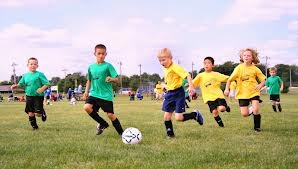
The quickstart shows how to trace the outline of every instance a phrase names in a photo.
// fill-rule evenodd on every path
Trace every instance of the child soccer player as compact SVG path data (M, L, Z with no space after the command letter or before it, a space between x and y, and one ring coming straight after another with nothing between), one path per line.
M188 93L187 89L188 85L188 83L187 79L183 79L183 86L182 84L184 91L185 89L185 104L186 108L190 108L186 101L187 99L190 103L191 101L191 100Z
M240 63L234 70L227 82L226 87L224 92L227 97L229 94L230 83L235 80L237 81L236 94L236 98L239 102L240 109L242 116L246 117L250 115L248 107L251 101L253 109L252 113L254 117L254 129L257 133L261 131L261 125L260 104L259 106L260 100L260 91L265 82L266 77L261 71L261 70L254 65L259 63L258 54L256 50L249 48L240 51Z
M192 82L194 86L200 86L200 88L202 92L202 96L204 103L207 103L209 107L211 113L212 113L215 120L218 124L220 127L224 127L223 121L219 115L219 112L223 112L225 111L230 112L230 109L225 100L224 97L223 91L221 90L220 86L222 82L226 82L229 77L223 74L216 72L212 71L212 70L214 66L214 59L211 57L206 57L204 60L204 66L205 72L200 73L196 76Z
M280 113L282 110L280 103L280 93L283 89L283 82L279 76L276 76L277 70L275 67L273 67L269 69L269 72L271 76L266 80L265 86L269 88L268 93L270 95L270 99L272 102L272 107L275 113L276 112L277 112L276 108L276 104Z
M110 126L104 119L100 117L98 113L97 113L100 108L107 113L108 118L111 120L114 127L120 136L123 132L122 126L119 121L114 112L113 105L113 95L112 82L118 82L118 75L114 67L109 63L104 60L107 54L106 48L103 44L99 44L95 46L95 50L94 54L96 58L96 63L90 65L88 69L88 75L87 79L86 88L83 96L86 101L85 106L84 104L84 109L89 115L92 118L98 123L97 128L97 136L103 133L104 129Z
M163 95L163 87L160 81L158 81L155 88L156 92L156 100L161 100Z
M164 48L159 51L158 55L158 59L160 63L164 68L165 79L167 92L165 96L165 99L162 106L162 110L164 111L164 123L166 128L167 136L170 138L175 137L171 119L174 111L176 112L175 115L176 120L181 122L193 119L197 121L201 125L203 125L203 118L200 112L194 112L183 114L185 111L185 94L184 90L182 86L183 79L187 78L189 86L189 90L190 96L194 92L194 88L192 84L192 79L188 72L178 65L172 62L172 55L170 49Z
M48 89L49 83L49 82L45 76L42 72L37 71L38 65L38 61L36 58L32 57L28 59L28 61L27 66L29 71L23 75L18 84L15 84L10 87L14 89L18 87L23 87L25 88L26 100L26 104L25 111L28 115L29 117L29 121L31 125L34 130L38 129L38 127L35 116L40 116L42 117L42 121L46 121L47 117L43 107L44 95L44 90Z

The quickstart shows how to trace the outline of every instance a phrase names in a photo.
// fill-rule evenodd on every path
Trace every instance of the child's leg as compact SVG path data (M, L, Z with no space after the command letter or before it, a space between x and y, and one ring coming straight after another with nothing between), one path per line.
M277 113L276 105L276 101L273 101L272 99L272 107L275 113L276 111Z
M174 132L171 117L172 119L172 113L170 112L165 112L164 115L164 122L167 134L169 137L173 137L175 136Z
M120 136L121 134L122 136L123 130L123 129L120 122L114 113L107 113L109 119L111 120L114 127Z
M219 126L220 127L224 127L223 121L222 121L221 117L220 117L218 112L217 109L214 109L212 112L213 116L215 120Z
M278 107L279 112L283 111L282 110L280 102L280 97L281 96L277 95L276 104Z
M96 109L94 108L93 110L93 105L88 103L87 102L84 106L84 110L88 113L90 117L100 124L100 125L105 127L106 129L109 126L107 122L102 118L101 118L97 112L98 111L97 107Z
M208 101L207 103L209 107L209 109L218 125L221 127L224 127L224 125L219 115L219 111L218 110L222 111L221 112L225 111L225 107L224 106L220 106L222 101L219 99L214 100L216 101Z
M38 129L38 126L36 120L35 113L31 112L28 112L29 120L30 123L33 129Z
M254 130L259 132L260 131L261 123L261 116L259 110L259 106L260 108L259 104L259 100L252 100L253 111L254 119Z

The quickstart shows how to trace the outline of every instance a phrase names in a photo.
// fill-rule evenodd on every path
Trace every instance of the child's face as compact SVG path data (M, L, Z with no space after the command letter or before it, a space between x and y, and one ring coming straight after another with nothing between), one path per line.
M167 68L172 64L172 60L171 57L165 54L161 54L158 58L158 59L160 63L163 67Z
M204 60L204 68L206 72L208 72L212 71L212 70L214 66L210 60L209 59L205 59L207 60Z
M32 72L36 71L36 70L38 67L38 61L34 60L29 60L27 66L30 72Z
M271 76L275 76L276 75L276 71L274 70L270 70L269 72Z
M242 60L243 58L244 63L248 63L251 64L253 60L252 52L250 51L244 51L242 55Z
M95 51L94 56L95 54L96 60L96 62L99 63L103 63L107 54L105 49L100 48L96 48Z

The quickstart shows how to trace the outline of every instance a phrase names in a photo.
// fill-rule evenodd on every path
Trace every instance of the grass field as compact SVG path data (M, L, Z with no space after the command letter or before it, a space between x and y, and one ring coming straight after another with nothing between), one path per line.
M137 145L124 145L112 125L99 136L95 135L95 128L96 124L82 109L84 102L79 102L76 106L71 106L66 102L55 103L51 106L45 106L49 119L44 123L38 117L39 131L32 131L27 115L23 111L25 103L10 103L4 102L0 103L0 168L4 169L19 168L23 169L30 168L68 168L72 169L79 168L107 168L120 169L139 168L143 169L150 168L154 169L175 168L191 169L206 168L225 168L229 169L250 168L298 168L298 120L297 95L282 95L283 113L274 113L266 95L262 97L264 101L261 108L262 116L262 133L256 133L252 130L253 118L242 118L236 102L231 104L232 112L220 114L226 128L219 128L209 112L208 107L199 100L191 102L189 111L198 107L203 113L205 124L200 126L193 120L182 123L173 122L176 135L175 139L166 139L163 121L163 114L160 109L161 104L146 98L142 101L129 101L128 97L116 97L114 104L115 110L124 128L131 127L136 127L140 129L143 135L143 141ZM106 119L105 113L99 112Z

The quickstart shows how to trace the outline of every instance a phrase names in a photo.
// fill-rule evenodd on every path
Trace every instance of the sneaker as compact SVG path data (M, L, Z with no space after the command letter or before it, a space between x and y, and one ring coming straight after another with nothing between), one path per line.
M203 125L203 120L204 122L203 117L200 112L201 111L195 110L194 111L196 112L196 116L195 120L201 125Z
M39 128L36 124L36 126L32 126L33 130L37 130Z
M170 139L175 137L175 136L174 132L170 129L168 129L167 132L167 138Z
M45 122L47 119L47 115L45 111L43 111L41 117L43 122Z
M99 124L98 123L96 128L97 132L96 135L101 135L105 129L109 127L108 125L106 126L102 126Z
M255 132L261 132L261 129L259 128L254 128Z
M229 106L226 107L226 112L230 112L231 110Z

